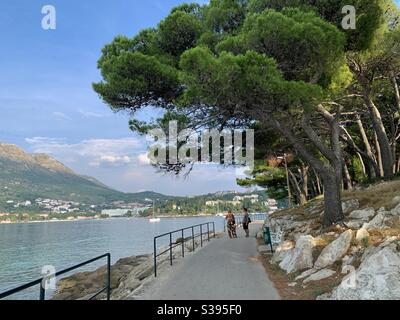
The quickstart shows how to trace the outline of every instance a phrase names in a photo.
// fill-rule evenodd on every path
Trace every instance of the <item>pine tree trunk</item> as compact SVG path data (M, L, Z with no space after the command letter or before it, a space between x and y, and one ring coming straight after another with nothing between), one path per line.
M353 189L352 180L347 166L345 161L343 159L343 173L344 173L343 177L344 181L345 189L350 190L352 190Z
M341 178L340 180L334 172L329 174L323 174L322 178L323 182L324 192L324 209L323 226L327 227L340 221L344 219L344 216L342 211L341 192Z
M381 152L379 142L377 138L377 135L375 131L374 134L374 140L376 152L376 156L379 168L381 178L382 176L383 178L384 174L382 160Z
M379 111L376 107L372 100L368 97L366 100L367 105L370 112L374 130L376 134L377 140L379 144L380 150L381 159L382 163L383 175L385 179L389 179L393 177L393 159L392 152L388 136L387 136L385 128L383 124L381 116Z
M367 163L369 168L369 172L370 178L376 178L376 176L380 176L379 168L374 157L370 143L364 128L363 124L358 114L356 120L365 149L365 151L367 158Z

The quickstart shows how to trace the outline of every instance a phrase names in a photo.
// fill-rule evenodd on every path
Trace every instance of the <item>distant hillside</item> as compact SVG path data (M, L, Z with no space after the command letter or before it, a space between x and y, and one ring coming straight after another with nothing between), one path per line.
M45 198L75 201L82 203L91 203L96 204L120 200L144 202L143 196L150 197L154 196L161 197L162 195L146 193L128 194L120 192L108 187L94 178L78 175L58 161L45 154L28 154L21 149L14 145L0 143L0 206L3 201L11 200L33 200L37 198Z
M46 154L31 154L27 153L15 145L0 143L0 210L9 210L17 202L33 201L40 198L78 202L87 205L108 205L112 207L114 201L129 203L135 202L144 205L152 205L152 200L156 200L156 207L167 213L185 212L195 214L206 209L206 201L213 200L224 200L229 202L236 196L241 194L234 191L210 193L205 195L192 196L188 197L170 196L150 191L134 193L125 193L117 191L111 188L94 178L77 174L60 162ZM260 195L260 200L264 200L268 197L264 191L255 191L254 193ZM231 204L221 205L219 210L227 210L231 208ZM36 209L31 207L33 211Z

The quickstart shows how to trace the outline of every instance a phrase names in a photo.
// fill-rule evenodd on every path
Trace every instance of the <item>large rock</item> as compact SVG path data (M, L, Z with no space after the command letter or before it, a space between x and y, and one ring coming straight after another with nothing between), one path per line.
M295 248L290 251L290 254L286 255L279 265L281 269L285 270L288 273L296 272L297 271L311 268L313 265L313 258L312 253L315 245L313 236L307 235L305 236L300 236L296 243Z
M350 213L350 218L353 219L359 219L365 221L369 221L369 219L375 215L375 210L372 208L367 208L365 209L359 210L355 210Z
M295 247L295 243L292 241L285 241L277 247L273 256L271 260L272 263L278 263L282 261L287 255L291 254L291 252L294 248Z
M315 273L319 270L313 268L305 271L301 274L295 278L295 281L303 279L307 277L308 277L314 273Z
M389 215L394 216L400 216L400 204L398 205L393 209L389 212Z
M336 271L329 269L322 269L317 272L312 274L303 281L305 283L307 283L311 281L317 281L330 277L336 273Z
M355 210L359 209L359 203L358 199L349 199L351 200L347 200L343 202L342 203L342 210L345 215L346 215Z
M325 247L322 251L314 265L314 268L318 269L322 269L332 264L339 259L344 256L350 247L352 238L352 230L347 230L341 234L338 238Z
M350 221L349 221L345 223L348 228L354 229L358 229L363 226L364 222L361 220L352 220Z
M400 256L395 245L390 245L383 248L378 248L379 250L373 250L363 261L357 271L344 278L341 284L337 288L333 290L332 294L328 299L341 300L389 300L400 299Z
M400 196L395 196L392 200L392 204L396 206L400 204Z
M366 223L362 226L367 230L382 228L386 225L383 224L385 223L386 213L385 211L379 211L376 215L369 223Z

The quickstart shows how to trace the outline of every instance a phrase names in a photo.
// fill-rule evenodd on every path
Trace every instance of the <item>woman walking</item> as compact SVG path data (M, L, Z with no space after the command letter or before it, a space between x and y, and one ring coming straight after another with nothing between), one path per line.
M227 221L227 226L228 234L229 238L237 238L236 231L236 226L235 217L231 210L229 210L228 213L225 218Z
M245 230L246 238L250 237L249 236L249 224L251 221L250 217L249 216L248 209L246 208L244 208L244 214L242 224L244 232Z

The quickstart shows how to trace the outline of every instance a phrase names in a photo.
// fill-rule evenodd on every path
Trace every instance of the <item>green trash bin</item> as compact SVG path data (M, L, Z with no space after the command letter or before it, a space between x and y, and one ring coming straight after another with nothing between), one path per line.
M265 226L264 225L263 230L264 241L266 245L270 245L271 250L272 254L274 252L273 249L271 236L269 227Z

